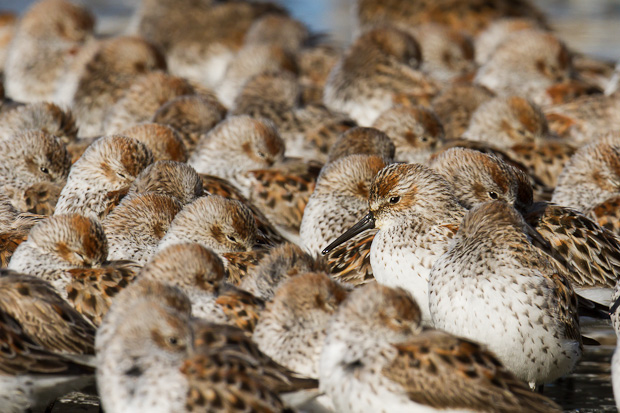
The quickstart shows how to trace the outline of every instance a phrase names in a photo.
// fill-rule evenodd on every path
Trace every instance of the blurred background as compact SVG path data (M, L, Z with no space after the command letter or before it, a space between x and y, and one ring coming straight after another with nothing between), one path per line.
M533 1L545 12L554 28L572 49L594 56L614 60L620 60L620 0L537 0ZM303 21L315 30L330 33L335 40L341 44L346 45L351 41L354 23L352 11L353 0L274 0L288 8L295 17ZM97 31L102 34L115 34L123 31L131 15L140 0L83 0L76 2L88 6L98 17ZM20 13L28 7L35 0L0 0L0 10L7 10Z

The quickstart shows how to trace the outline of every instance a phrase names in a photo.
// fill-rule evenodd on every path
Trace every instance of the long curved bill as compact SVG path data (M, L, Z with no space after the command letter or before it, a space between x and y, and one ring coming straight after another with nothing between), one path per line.
M327 254L335 248L341 244L347 241L357 235L369 229L375 228L375 220L371 211L368 214L339 237L322 250L323 255Z

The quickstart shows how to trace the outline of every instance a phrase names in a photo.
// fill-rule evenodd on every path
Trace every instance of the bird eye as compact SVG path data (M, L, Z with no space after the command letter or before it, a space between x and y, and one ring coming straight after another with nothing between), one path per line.
M169 345L170 344L176 346L178 343L178 338L174 336L172 336L168 338Z
M121 173L122 172L117 172L117 176L121 178L122 179L127 179L125 174Z
M492 191L487 194L489 195L491 199L496 200L499 198L498 194L496 192L492 192Z
M266 158L266 154L261 151L257 151L257 155L262 158L264 159Z
M45 174L48 174L49 172L49 170L45 167L40 167L40 171Z
M422 142L426 142L428 141L428 137L423 135L423 136L420 137L420 141Z
M396 197L391 197L389 200L390 203L392 204L396 204L400 201L401 197L399 196L394 196Z
M234 243L238 242L237 241L236 238L230 235L226 235L226 238L230 241Z

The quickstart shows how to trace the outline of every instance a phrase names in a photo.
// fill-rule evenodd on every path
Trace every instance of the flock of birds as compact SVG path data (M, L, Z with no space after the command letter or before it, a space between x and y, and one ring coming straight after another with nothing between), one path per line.
M20 17L0 14L0 66L4 77L0 111L0 408L0 412L51 411L57 398L71 391L97 392L104 412L557 412L562 408L541 393L540 387L572 372L592 339L581 335L580 323L593 318L610 319L619 332L620 218L620 74L612 64L571 51L549 28L544 16L526 0L356 0L356 39L344 49L310 30L277 4L239 0L143 0L124 36L95 38L93 15L67 0L40 0ZM614 388L620 397L620 355L612 361Z

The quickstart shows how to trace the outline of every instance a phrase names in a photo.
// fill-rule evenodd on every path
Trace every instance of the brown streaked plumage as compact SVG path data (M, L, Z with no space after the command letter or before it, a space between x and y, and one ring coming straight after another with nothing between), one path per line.
M427 103L432 96L437 93L438 88L434 81L418 70L420 66L422 57L419 46L413 37L403 31L394 28L380 27L368 31L359 36L332 70L325 86L324 102L330 109L347 113L361 126L370 126L380 113L392 106L395 102L412 99L421 103Z
M254 119L246 115L229 117L201 138L188 162L198 173L213 175L229 180L243 192L248 192L244 185L243 175L246 171L270 167L275 163L282 160L285 148L282 139L274 125L268 121Z
M250 251L225 252L222 255L226 268L227 279L232 285L239 286L249 273L252 273L258 266L261 260L267 255L268 255L270 250L263 245L261 245Z
M152 155L147 146L136 140L119 135L112 135L100 138L90 145L84 153L72 167L67 182L60 195L55 211L56 215L60 214L77 213L98 219L102 219L117 205L139 173L153 162Z
M300 234L304 248L316 255L353 224L361 219L367 211L371 183L376 174L385 166L385 162L377 156L361 155L351 155L328 164L322 172L304 213ZM372 230L367 234L360 234L329 253L326 257L332 275L335 279L355 285L373 281L372 269L370 265L370 247L376 231Z
M106 218L102 223L108 242L108 260L131 260L143 266L154 254L160 241L164 237L177 213L184 207L177 199L165 195L154 193L139 194L129 199L125 198Z
M389 24L407 28L430 22L444 24L454 29L464 31L471 34L475 34L482 30L496 19L506 17L525 17L533 20L539 28L546 26L546 17L528 0L494 0L490 1L472 0L465 1L457 0L423 1L412 3L401 0L389 0L381 2L374 0L359 0L357 3L356 12L360 25L363 29L382 24Z
M221 82L217 84L215 89L219 100L228 107L234 106L235 97L237 97L246 83L254 76L264 72L285 71L296 74L298 70L294 54L288 50L277 45L269 44L244 44L231 61L227 69Z
M57 138L42 131L28 130L11 136L10 139L0 139L0 186L16 208L25 211L32 209L33 205L28 205L26 200L27 196L26 191L36 184L48 184L52 186L62 187L66 182L71 164L69 156L64 144Z
M52 100L57 86L64 73L81 48L92 35L94 27L94 18L89 11L66 0L45 0L33 4L23 15L16 28L6 59L4 85L8 96L18 101L29 102Z
M501 96L509 96L514 95L528 98L540 105L549 103L546 91L553 84L567 81L575 77L571 53L566 46L556 35L540 30L523 30L508 36L495 50L488 60L479 69L475 78L475 82L491 90Z
M329 321L341 303L347 296L348 290L323 273L306 273L285 280L277 289L273 298L266 306L259 319L252 338L257 344L259 349L279 363L293 371L308 377L319 378L319 360Z
M371 126L386 133L394 144L395 148L394 160L409 163L425 163L432 153L442 146L445 140L444 130L440 121L432 109L417 106L411 107L395 106L380 114Z
M281 127L287 122L287 118L291 116L291 111L298 105L300 89L296 76L288 71L268 71L258 73L250 78L245 82L236 96L230 110L230 115L247 115L257 118L264 118L273 122L276 126Z
M257 224L258 234L258 242L267 245L277 245L285 242L285 239L261 211L244 196L239 189L225 179L210 175L200 174L205 194L217 195L242 202L245 205L251 210Z
M328 42L309 46L302 49L297 53L297 61L299 69L299 82L302 89L301 94L301 99L304 104L321 104L323 100L323 95L324 87L330 71L337 62L342 52L339 47Z
M540 29L540 25L535 20L521 17L509 17L495 20L490 22L488 26L475 37L475 60L478 65L482 65L486 63L498 46L511 35L519 31L525 30Z
M471 122L468 129L463 135L466 139L481 141L498 147L506 151L509 156L526 167L528 172L540 178L544 184L552 188L556 185L557 178L565 164L575 151L575 147L550 133L547 121L541 109L530 101L520 97L513 96L506 98L493 98L480 105L472 115Z
M544 202L533 202L532 188L525 173L508 165L496 157L467 149L452 148L436 158L432 166L453 185L454 192L461 204L468 208L497 199L512 205L523 214L525 221L534 228L543 240L539 247L556 261L558 265L565 266L569 263L571 268L565 269L567 276L576 290L581 294L596 301L603 299L591 294L597 291L610 293L610 288L614 286L620 270L620 243L617 237L602 228L582 214L568 207Z
M15 209L6 195L0 193L0 268L6 268L16 248L27 239L30 229L37 223L45 218L45 217L28 213L20 213Z
M58 397L73 391L78 391L91 384L94 370L88 361L78 361L73 357L48 350L36 342L33 338L26 334L19 322L8 313L0 310L0 328L3 333L0 340L3 350L0 355L0 402L4 411L17 413L29 410L43 410Z
M170 160L180 162L187 162L188 155L179 133L171 127L164 125L153 123L142 123L123 130L120 134L137 140L143 142L151 150L155 162L161 160Z
M272 3L235 2L231 3L182 1L150 1L143 2L137 12L137 25L138 33L161 47L167 54L171 73L188 78L207 87L214 87L220 83L228 65L242 46L246 32L257 18L266 14L286 14L281 7Z
M268 254L260 260L259 265L250 272L247 277L242 280L240 287L256 296L268 301L272 299L278 286L284 281L294 276L309 272L317 272L328 273L328 268L325 260L321 258L315 258L303 250L297 245L289 243L285 243L270 250Z
M279 131L286 144L286 156L324 162L332 146L340 135L356 125L348 116L342 113L331 111L321 104L316 103L297 108L287 114L282 123L278 125Z
M560 412L559 407L543 396L530 391L524 383L513 376L492 353L474 342L454 336L439 330L422 329L420 309L410 295L403 290L374 284L354 290L338 309L329 326L320 362L320 388L330 396L338 412L379 412L424 410L430 412L443 411L500 412L526 411L539 412Z
M446 25L433 23L425 23L408 29L420 44L423 59L422 61L421 70L440 82L447 83L471 77L475 73L476 67L474 59L474 46L473 39L467 34L461 31L453 29Z
M204 191L201 178L191 166L181 162L166 160L154 162L146 168L139 174L131 185L125 198L131 198L139 194L154 193L168 196L177 199L181 204L185 205L204 195Z
M1 270L0 275L0 303L1 311L8 314L20 324L24 332L40 345L48 351L75 354L87 354L94 355L94 349L95 327L63 299L58 294L49 283L36 277L19 273L9 270Z
M251 334L264 306L264 301L240 289L234 287L228 283L224 264L217 253L196 243L181 243L164 248L142 269L139 275L140 279L149 279L175 286L185 292L192 303L192 314L196 317L202 318L214 323L224 323L236 326Z
M17 248L9 264L9 268L24 273L34 275L50 282L61 296L69 301L77 310L97 324L109 306L111 297L130 282L137 272L138 267L134 262L128 261L107 262L108 246L103 228L96 220L74 214L54 216L42 221L31 230L26 241Z
M77 268L66 270L66 274L71 278L66 287L67 299L76 310L86 317L96 326L101 325L103 318L112 304L113 297L130 284L136 276L140 268L135 262L123 260L107 262L100 267L92 268Z
M141 38L135 37L118 37L104 41L87 63L79 78L76 90L72 100L72 106L79 127L80 137L90 137L100 135L103 131L103 121L108 109L123 96L127 89L138 76L154 70L165 69L166 65L164 58L158 50L150 43Z
M394 159L395 153L395 146L393 142L387 134L376 128L353 127L340 135L329 150L327 164L350 155L376 155L388 162Z
M256 242L257 230L255 221L250 210L238 201L228 199L215 195L209 195L198 199L187 205L177 214L168 231L160 243L158 249L159 250L171 245L183 242L196 242L221 254L225 252L246 251L251 251Z
M455 84L444 88L435 96L431 102L432 107L435 113L440 120L443 126L446 138L450 139L459 138L467 130L472 115L478 107L480 105L493 97L493 93L481 86L470 84Z
M156 123L163 124L173 127L179 133L189 155L193 151L202 134L205 134L224 118L226 111L225 107L216 99L209 96L201 95L183 95L170 100L157 109L151 120Z
M190 82L183 78L170 76L162 72L151 72L136 78L130 83L120 99L107 109L102 126L105 134L114 134L139 123L149 121L161 106L172 99L185 95L195 94L196 90Z
M370 262L374 278L381 284L404 288L411 293L419 304L425 325L433 325L428 308L428 281L432 266L439 257L446 252L466 211L454 194L451 185L440 175L422 164L392 164L384 167L375 175L370 186L368 201L369 212L358 222L324 248L321 253L328 254L344 243L369 231L376 232L372 241L370 252Z
M248 374L253 375L273 391L277 393L287 393L298 390L316 388L317 381L299 375L280 365L259 350L258 346L239 329L235 327L206 323L201 320L197 320L192 323L194 334L194 344L193 348L194 354L213 356L218 355L224 363L223 367L227 365L234 368L236 364L245 360L251 360L253 364L246 366Z
M620 134L614 132L605 135L596 141L581 147L569 160L559 176L557 185L553 194L552 201L557 204L573 208L584 212L618 195L620 191Z
M309 198L314 190L317 178L322 167L321 163L290 158L268 169L254 170L245 173L248 181L250 202L260 209L271 223L290 239L297 240L299 236L299 230L305 208Z
M578 146L582 146L592 142L592 138L601 134L614 131L620 129L620 117L618 116L620 105L620 94L616 93L611 95L583 96L578 98L571 102L546 107L544 111L549 123L550 129L562 137L567 139Z
M66 146L77 139L77 127L71 110L67 108L63 109L54 103L46 102L37 102L24 105L7 112L0 113L0 138L5 139L9 139L14 135L24 132L31 129L36 129L59 138Z
M570 372L581 357L583 350L577 311L577 297L568 279L555 262L537 246L539 236L524 220L520 213L505 202L497 200L475 206L468 212L448 250L434 265L429 278L429 298L431 314L436 327L456 335L480 342L488 347L517 378L529 383L531 387L550 382Z

